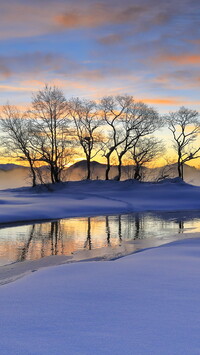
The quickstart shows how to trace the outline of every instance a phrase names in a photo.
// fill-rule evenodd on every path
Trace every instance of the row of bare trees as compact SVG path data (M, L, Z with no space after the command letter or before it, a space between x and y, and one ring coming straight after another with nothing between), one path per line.
M44 164L49 170L52 184L62 181L62 172L72 159L73 155L77 153L77 148L81 148L87 163L87 179L91 179L91 162L98 153L105 158L107 164L105 177L108 181L111 165L111 159L114 154L117 158L118 172L116 179L121 180L123 160L125 156L132 160L134 167L134 178L141 180L143 166L164 153L164 143L152 135L166 124L172 133L173 139L173 146L177 154L178 175L183 179L183 164L199 157L200 147L197 143L197 139L200 132L199 112L182 107L176 112L161 117L156 110L141 102L135 102L132 96L125 95L116 97L108 96L101 99L98 103L90 100L82 100L78 98L66 99L62 91L58 87L45 86L45 88L33 95L31 107L27 110L22 112L14 106L8 104L3 107L0 121L3 134L1 142L8 156L14 156L29 163L33 186L36 186L37 176L43 183L43 176L39 165Z

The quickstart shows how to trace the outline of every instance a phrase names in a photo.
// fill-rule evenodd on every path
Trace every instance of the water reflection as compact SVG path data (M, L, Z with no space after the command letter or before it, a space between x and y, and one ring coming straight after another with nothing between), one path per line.
M84 244L84 248L88 248L90 250L92 249L91 234L91 219L89 216L87 219L87 226L88 224L87 231L87 238Z
M52 255L69 255L80 250L91 250L104 247L115 248L121 246L128 241L133 242L139 240L160 240L172 234L182 234L189 229L200 231L200 213L193 213L181 215L181 213L165 213L157 215L148 213L139 214L108 216L81 218L68 219L37 224L5 228L0 229L0 265L4 265L13 262L18 261L33 260Z
M29 249L30 244L34 236L35 226L35 224L34 224L31 229L30 234L28 238L27 244L26 242L24 246L21 251L20 249L19 251L19 255L18 259L19 261L23 261L26 260Z

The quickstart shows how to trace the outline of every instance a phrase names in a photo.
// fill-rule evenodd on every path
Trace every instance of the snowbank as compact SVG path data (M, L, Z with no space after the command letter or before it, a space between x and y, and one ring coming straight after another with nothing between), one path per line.
M120 182L114 181L92 181L70 182L51 187L53 191L48 191L44 188L22 188L10 190L4 190L0 191L0 223L19 222L38 220L56 219L70 217L88 216L134 212L139 211L167 211L200 210L200 187L189 185L177 179L172 179L158 183L141 183L136 181L130 180Z
M199 354L200 348L199 334L200 330L200 322L199 317L200 301L199 297L200 289L199 275L200 265L200 238L173 243L136 254L114 261L69 264L41 270L13 283L1 287L0 293L1 311L0 319L2 324L0 341L1 355L32 354L43 355L68 354L72 355L77 354L116 354L141 354L167 355L172 354L188 355Z

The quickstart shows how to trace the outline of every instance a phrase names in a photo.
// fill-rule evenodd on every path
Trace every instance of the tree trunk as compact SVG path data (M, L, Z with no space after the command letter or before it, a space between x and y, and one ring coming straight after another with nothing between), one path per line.
M178 165L178 173L179 179L180 177L183 181L183 165L181 161L181 156L182 156L181 152L181 148L179 146L178 151L178 163L177 161Z
M140 166L138 165L135 166L134 179L139 180L141 179L140 170Z
M121 172L122 162L122 158L120 157L118 157L118 173L117 180L120 181L121 177Z
M179 159L178 162L178 175L183 181L183 170L182 165Z
M32 177L32 187L35 187L36 185L36 176L34 168L31 167Z
M184 173L183 175L184 168L184 164L182 162L181 167L182 180L184 180Z
M54 180L56 183L60 183L59 170L59 169L56 165L56 168L55 166L53 170L54 176Z
M54 175L54 169L52 165L50 167L51 174L51 178L52 184L55 184Z
M105 180L109 180L110 165L110 155L106 157L107 159L107 166L105 176Z
M36 175L34 167L31 159L29 159L30 168L32 177L32 187L35 187L36 185Z
M86 179L89 180L91 179L91 162L90 157L87 157L87 175Z

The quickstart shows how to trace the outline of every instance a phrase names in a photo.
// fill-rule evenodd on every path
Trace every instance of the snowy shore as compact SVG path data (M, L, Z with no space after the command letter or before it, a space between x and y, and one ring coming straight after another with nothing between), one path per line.
M190 185L183 182L178 179L172 179L157 183L141 183L136 181L130 180L120 182L114 181L92 181L68 182L51 187L53 191L48 191L45 187L33 189L34 188L21 188L10 190L0 190L0 223L22 222L64 218L71 217L77 217L136 212L141 211L181 211L200 210L200 187Z
M15 282L2 286L0 294L1 310L0 320L2 325L0 343L1 355L46 354L85 354L114 354L118 355L125 354L136 355L150 354L161 355L175 354L179 355L199 354L200 350L199 332L200 328L199 312L200 306L199 294L200 290L199 274L200 264L200 239L190 239L176 242L113 261L82 263L63 265L41 270Z
M200 323L199 316L200 302L199 298L200 286L199 274L200 264L200 239L198 233L198 238L182 240L150 249L112 261L112 250L105 256L105 250L101 250L103 262L98 262L93 253L90 262L72 262L87 259L85 252L70 256L55 256L33 261L7 265L1 268L0 276L1 328L0 346L2 355L31 354L43 355L68 354L72 355L81 354L87 355L94 354L166 355L170 354L195 355L200 353L200 343L199 339ZM176 179L157 183L142 183L131 181L118 182L114 181L86 181L61 184L52 191L25 188L0 191L0 223L5 224L13 222L21 224L33 220L53 219L66 217L135 212L142 211L200 211L200 187L191 186ZM119 249L119 257L128 251ZM185 237L191 238L194 234L188 233Z

